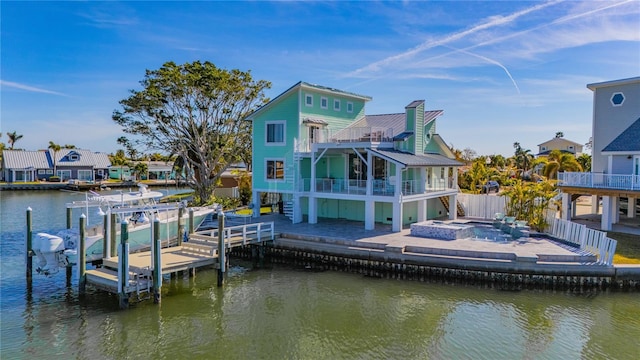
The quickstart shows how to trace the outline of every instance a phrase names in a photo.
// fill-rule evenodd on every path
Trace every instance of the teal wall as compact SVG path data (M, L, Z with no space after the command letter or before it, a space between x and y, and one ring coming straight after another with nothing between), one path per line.
M282 158L285 160L285 178L288 178L288 172L293 171L293 148L294 140L298 135L299 128L298 105L298 97L296 92L290 94L271 106L263 110L253 121L253 188L262 190L267 189L271 191L293 191L292 184L281 181L266 181L266 168L265 159ZM285 130L285 145L281 146L266 146L265 141L266 121L286 121Z
M403 204L403 222L402 220L403 225L405 225L417 222L417 206L418 202L412 202Z
M436 141L432 139L429 139L424 141L428 141L424 147L423 153L437 153L442 154L442 152ZM433 129L435 133L436 121L436 120L430 122L425 126L424 133L425 135L431 133L432 128Z
M391 224L393 215L393 207L392 203L383 203L377 202L375 205L375 222L387 224Z

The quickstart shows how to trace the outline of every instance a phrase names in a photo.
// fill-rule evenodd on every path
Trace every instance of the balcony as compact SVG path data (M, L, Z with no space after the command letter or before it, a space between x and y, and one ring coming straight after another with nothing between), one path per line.
M610 174L596 173L574 172L562 172L558 174L558 186L589 188L600 189L625 190L640 191L640 175L628 175Z
M336 129L316 128L312 128L309 138L301 140L295 144L297 152L311 152L311 144L318 143L393 143L393 128L367 127L354 127L352 128Z
M357 195L366 195L366 180L338 179L315 179L315 191L319 193L328 193ZM451 185L452 180L439 179L439 181L435 181L430 184L417 180L406 180L401 182L400 192L404 196L449 190L454 188L446 184ZM389 181L376 179L372 181L372 195L385 196L394 196L395 192L395 185L390 183ZM311 179L306 178L301 181L298 190L304 192L309 192L311 188Z

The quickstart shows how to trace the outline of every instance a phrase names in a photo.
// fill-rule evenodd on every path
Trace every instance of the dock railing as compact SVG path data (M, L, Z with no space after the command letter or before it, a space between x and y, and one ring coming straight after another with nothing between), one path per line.
M242 225L226 227L223 230L225 242L225 247L230 248L236 246L258 243L265 241L273 240L275 236L274 225L274 221L270 222L266 222L254 223ZM199 240L210 242L213 244L217 244L219 229L202 230L189 235L190 239Z

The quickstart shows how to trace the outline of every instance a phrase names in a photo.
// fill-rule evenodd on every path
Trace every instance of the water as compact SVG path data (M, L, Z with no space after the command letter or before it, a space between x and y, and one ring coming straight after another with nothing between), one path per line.
M116 297L90 289L83 299L78 297L75 269L72 286L66 287L64 271L49 278L34 275L32 292L27 291L24 272L24 235L26 206L32 206L34 231L53 230L65 225L64 203L70 200L68 192L1 192L1 266L0 359L147 359L556 359L636 359L640 349L640 297L638 293L607 292L579 294L544 291L507 292L476 286L380 279L339 272L315 272L276 265L254 270L249 263L231 259L231 270L223 288L216 287L216 273L211 270L200 271L195 278L164 279L162 304L156 306L150 301L139 303L126 310L118 310Z

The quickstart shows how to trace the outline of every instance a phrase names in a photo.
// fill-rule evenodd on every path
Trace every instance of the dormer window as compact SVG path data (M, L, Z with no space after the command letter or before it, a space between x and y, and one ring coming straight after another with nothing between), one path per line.
M70 154L69 156L69 160L72 161L79 161L80 159L79 155L77 154Z

